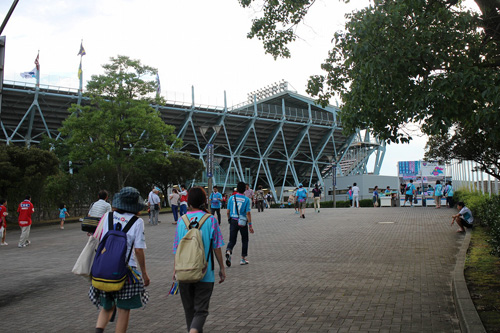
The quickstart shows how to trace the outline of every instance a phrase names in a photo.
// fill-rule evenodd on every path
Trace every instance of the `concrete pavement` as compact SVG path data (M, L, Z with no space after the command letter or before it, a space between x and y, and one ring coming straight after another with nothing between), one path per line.
M237 261L241 248L240 242L234 249L233 266L227 270L227 281L215 286L205 332L461 332L452 294L452 274L464 236L455 232L456 228L449 225L454 209L398 208L322 209L319 214L307 208L305 221L293 213L293 209L274 209L258 213L252 210L255 232L250 238L248 266L240 266ZM0 327L3 332L93 332L98 312L87 297L88 282L72 274L71 269L86 241L85 233L81 232L79 224L65 224L65 230L60 230L56 225L32 228L30 237L32 244L26 248L17 248L20 230L10 226L7 236L8 246L0 246ZM172 245L175 227L171 224L172 214L164 214L159 217L164 222L156 226L146 225L146 261L151 280L150 301L145 309L132 311L128 332L186 332L180 295L166 296L172 281L173 262ZM227 220L222 220L222 231L227 245L229 231ZM105 331L112 332L115 326L112 322Z

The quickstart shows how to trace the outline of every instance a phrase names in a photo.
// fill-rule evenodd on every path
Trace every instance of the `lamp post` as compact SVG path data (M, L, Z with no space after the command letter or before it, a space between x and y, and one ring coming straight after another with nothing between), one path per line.
M333 204L333 208L336 208L336 170L337 166L336 162L333 162L332 165L332 185L333 191L332 196Z

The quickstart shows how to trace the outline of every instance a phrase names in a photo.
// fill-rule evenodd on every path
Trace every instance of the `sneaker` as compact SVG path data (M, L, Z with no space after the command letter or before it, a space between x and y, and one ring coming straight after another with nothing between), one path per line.
M64 227L60 227L61 230L64 230Z
M6 246L9 244L5 242L2 242L0 245L2 246Z
M25 247L30 245L31 244L30 240L27 240L25 244L24 245Z
M317 212L318 213L320 213L319 209Z
M19 243L18 248L22 248L27 246L26 245L22 245L20 244Z
M299 214L299 212L297 211L295 211L295 214Z
M240 265L245 265L249 264L248 260L244 259L241 259L240 261Z
M226 263L227 267L230 267L231 265L231 256L229 252L226 252Z

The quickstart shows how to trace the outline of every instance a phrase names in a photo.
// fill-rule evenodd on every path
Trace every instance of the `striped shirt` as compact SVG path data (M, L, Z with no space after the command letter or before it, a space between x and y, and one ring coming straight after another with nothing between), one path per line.
M89 211L88 216L93 217L101 218L103 215L109 212L112 210L111 205L104 200L103 199L99 199L99 200L93 203Z

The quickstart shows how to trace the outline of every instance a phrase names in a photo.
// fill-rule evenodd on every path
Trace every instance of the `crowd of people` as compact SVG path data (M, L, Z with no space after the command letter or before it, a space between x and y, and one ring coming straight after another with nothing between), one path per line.
M208 313L209 304L216 278L214 265L216 260L219 268L217 282L222 283L226 278L226 267L232 267L233 249L240 233L241 249L240 265L248 265L249 234L254 233L251 211L253 206L261 213L268 200L261 185L256 192L247 184L240 182L232 195L225 197L215 185L209 197L202 187L193 187L188 192L184 185L174 188L169 196L176 228L173 244L173 252L177 259L181 243L192 228L199 229L206 263L201 278L195 282L177 281L184 309L187 328L190 333L202 332ZM142 198L138 190L131 187L125 187L114 195L111 206L107 201L109 197L108 191L99 191L98 200L91 205L87 216L99 218L101 227L92 236L102 241L111 230L126 230L126 238L127 250L130 254L126 261L135 279L127 279L121 289L113 292L103 291L92 285L88 294L93 304L100 308L96 324L96 332L103 332L116 313L118 317L116 325L116 332L126 332L131 309L141 308L148 302L149 296L145 288L151 283L146 268L144 221L139 215L146 208L149 212L149 223L153 226L158 225L158 214L161 208L160 189L153 186L146 202ZM21 231L18 247L22 248L30 245L29 235L32 222L31 217L35 210L28 194L18 207L18 221ZM305 211L308 192L302 183L288 197L288 205L294 205L296 214L305 219ZM459 227L458 232L465 232L465 228L472 228L474 220L472 213L463 202L457 202L458 213L453 215L451 224L456 223ZM1 244L5 245L7 206L6 199L0 199L0 228ZM227 219L229 226L229 240L223 254L224 240L220 227L222 221L221 209L227 206ZM359 188L355 182L348 190L351 207L359 207ZM453 189L450 182L444 188L438 181L434 190L436 197L444 195L453 197ZM320 213L321 189L317 184L312 191L315 212ZM405 200L411 203L415 192L413 180L404 186ZM59 208L61 221L60 228L63 229L65 217L69 215L64 203ZM373 204L376 208L380 196L378 186L373 188ZM173 280L176 281L179 269L174 262ZM388 186L384 194L391 195L392 192Z

